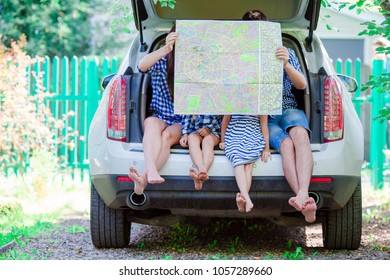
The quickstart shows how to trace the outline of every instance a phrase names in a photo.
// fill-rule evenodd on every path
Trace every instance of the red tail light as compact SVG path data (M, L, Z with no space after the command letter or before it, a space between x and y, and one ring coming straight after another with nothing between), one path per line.
M325 82L324 89L324 141L327 142L337 141L343 139L343 121L342 98L341 88L336 79L332 77L328 77Z
M109 94L107 122L107 138L118 141L126 141L126 89L127 87L125 78L122 76L118 76L112 83L109 88Z

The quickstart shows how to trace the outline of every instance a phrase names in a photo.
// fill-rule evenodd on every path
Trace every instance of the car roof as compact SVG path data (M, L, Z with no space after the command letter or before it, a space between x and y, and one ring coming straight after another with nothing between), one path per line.
M245 13L250 10L260 10L272 21L281 23L282 28L300 28L312 31L316 29L321 4L321 0L177 0L174 8L166 7L161 7L160 2L152 0L132 0L133 10L136 21L137 30L142 24L142 30L146 30L155 28L168 27L176 20L195 20L199 19L206 20L240 20Z

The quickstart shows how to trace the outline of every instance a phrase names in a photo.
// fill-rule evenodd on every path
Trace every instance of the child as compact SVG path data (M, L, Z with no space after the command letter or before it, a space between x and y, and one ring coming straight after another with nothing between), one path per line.
M221 149L225 151L227 158L232 162L237 184L240 191L236 196L236 202L239 212L250 212L254 206L249 196L249 192L251 187L253 166L260 156L263 162L267 162L270 156L269 142L268 119L267 115L256 116L248 115L225 115L222 120L221 133L221 141L219 145Z
M144 149L145 169L141 175L134 167L130 167L129 176L134 182L134 192L139 195L142 194L147 184L154 184L163 183L164 179L160 176L159 171L161 167L165 164L170 154L171 145L178 144L181 136L181 116L174 114L173 100L174 46L178 35L175 31L175 25L166 37L166 44L161 48L153 52L148 54L141 59L138 65L140 72L147 72L152 74L152 97L150 109L153 115L145 119L144 124L143 149Z
M201 190L204 182L209 179L207 172L214 160L214 148L220 141L220 122L218 116L206 115L185 115L182 119L182 136L180 140L181 147L189 147L190 155L191 158L198 171L191 167L189 171L189 175L194 181L195 190Z

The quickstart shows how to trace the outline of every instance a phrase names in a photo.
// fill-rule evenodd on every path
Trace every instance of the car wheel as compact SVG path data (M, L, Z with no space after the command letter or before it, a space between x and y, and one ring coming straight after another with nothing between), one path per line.
M324 247L328 249L358 249L360 245L362 229L362 207L361 184L359 183L348 203L341 209L328 212L325 220L322 224L323 230L323 239Z
M127 221L125 217L125 210L119 210L108 208L97 192L93 184L91 184L91 204L90 219L91 237L93 245L98 248L122 248L129 245L130 238L131 222Z

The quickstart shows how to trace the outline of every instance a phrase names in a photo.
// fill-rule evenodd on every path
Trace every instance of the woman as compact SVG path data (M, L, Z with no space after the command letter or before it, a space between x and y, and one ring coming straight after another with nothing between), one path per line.
M174 115L173 98L174 50L174 45L178 36L174 26L166 37L166 44L161 48L143 57L138 64L138 68L140 72L151 73L152 79L152 98L150 108L151 116L145 119L144 124L143 149L144 149L145 169L141 175L134 167L130 167L129 176L135 182L134 190L136 194L141 195L147 184L156 184L163 183L164 179L160 176L159 171L166 162L170 154L171 145L178 144L181 137L181 115Z

